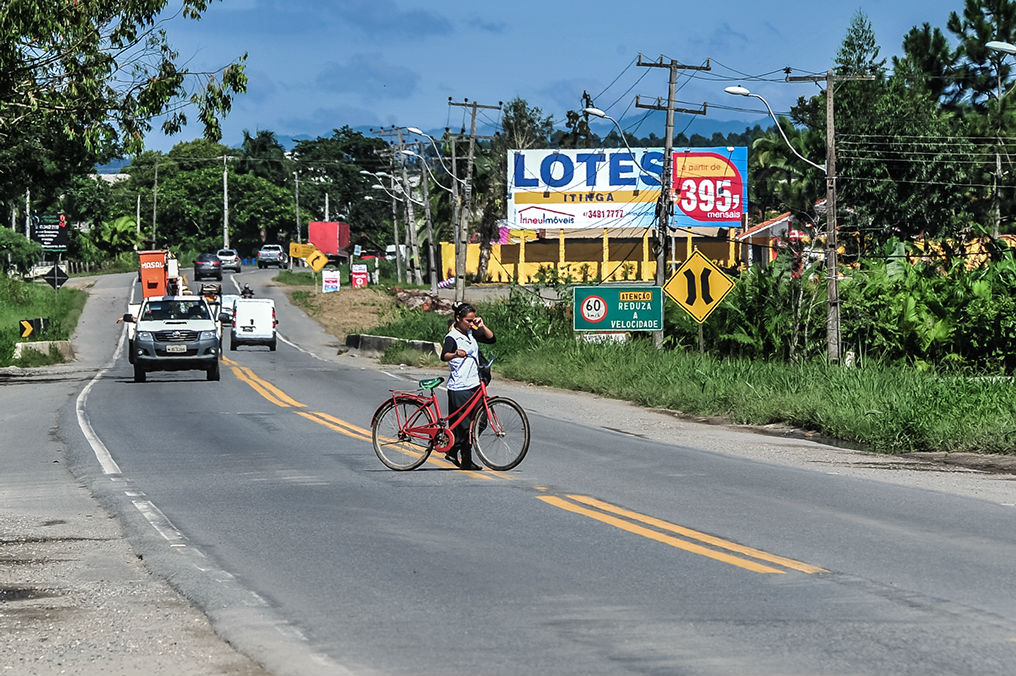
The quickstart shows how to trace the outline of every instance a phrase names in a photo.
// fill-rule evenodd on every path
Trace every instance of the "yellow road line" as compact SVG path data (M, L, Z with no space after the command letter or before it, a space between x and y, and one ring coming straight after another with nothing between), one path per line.
M371 437L366 434L329 421L336 420L330 416L317 412L313 412L295 411L300 416L329 428L344 435L358 440L371 442Z
M277 398L263 387L261 384L253 380L241 371L238 367L232 366L231 369L238 379L246 383L259 394L271 403L284 408L290 407L290 404L283 401Z
M795 570L809 574L829 572L819 567L732 542L646 515L624 509L608 503L590 497L577 495L569 495L566 497L581 503L634 520L642 522L657 528L670 531L692 539Z
M259 377L248 367L239 366L249 377L260 384L266 389L270 391L279 399L286 402L290 406L301 408L305 408L305 405L297 401L269 382Z
M367 440L371 440L372 431L369 429L359 427L348 422L330 415L323 412L313 412L313 414L318 416L323 419L329 421L334 424L345 428L352 433L361 435Z
M555 496L538 496L538 499L559 508L588 517L661 543L757 573L774 574L786 574L783 571L760 564L756 562L720 552L658 532L606 514L589 509Z

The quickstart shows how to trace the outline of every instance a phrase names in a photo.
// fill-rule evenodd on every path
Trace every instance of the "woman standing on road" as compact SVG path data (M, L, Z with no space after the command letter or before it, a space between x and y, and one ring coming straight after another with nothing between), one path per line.
M479 350L478 343L493 344L496 340L493 332L476 313L475 307L465 302L453 306L454 320L444 340L441 359L449 363L450 375L447 383L448 393L448 414L452 413L465 404L480 386L480 380L478 368ZM469 432L472 413L463 419L452 431L456 442L445 458L463 469L477 470L482 468L472 462Z

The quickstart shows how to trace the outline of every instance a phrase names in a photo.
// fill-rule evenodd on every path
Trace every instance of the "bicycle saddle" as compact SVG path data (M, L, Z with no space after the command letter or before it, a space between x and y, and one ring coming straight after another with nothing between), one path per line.
M418 381L419 387L425 390L432 390L440 385L445 379L442 377L436 377Z

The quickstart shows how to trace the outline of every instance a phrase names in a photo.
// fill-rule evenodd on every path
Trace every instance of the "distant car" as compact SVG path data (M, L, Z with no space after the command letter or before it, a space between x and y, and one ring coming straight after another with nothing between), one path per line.
M241 260L236 251L237 250L224 248L217 251L216 255L220 261L222 270L230 269L236 272L241 272Z
M206 277L212 277L220 281L222 280L222 264L218 257L214 254L208 253L198 255L194 262L194 280L198 281Z
M264 244L257 253L257 264L259 269L274 265L281 269L288 264L288 258L282 246L277 244Z

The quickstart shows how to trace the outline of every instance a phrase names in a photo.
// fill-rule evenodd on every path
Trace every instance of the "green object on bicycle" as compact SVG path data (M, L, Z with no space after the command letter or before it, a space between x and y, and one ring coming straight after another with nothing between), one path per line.
M438 386L444 381L444 377L436 377L428 379L420 380L419 379L418 383L421 389L428 390L432 390Z

